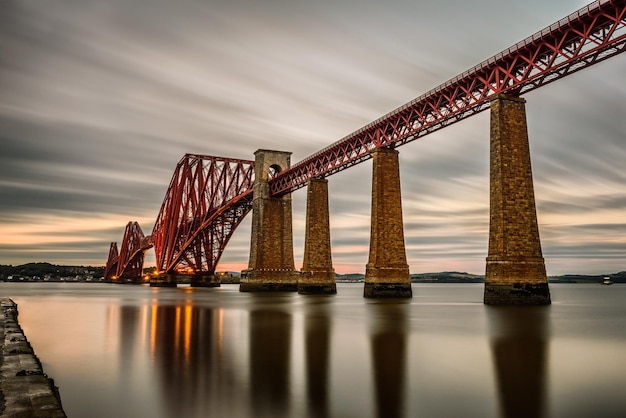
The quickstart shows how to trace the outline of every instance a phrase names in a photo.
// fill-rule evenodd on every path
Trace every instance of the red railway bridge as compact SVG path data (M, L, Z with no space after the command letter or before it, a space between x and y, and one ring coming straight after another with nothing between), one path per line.
M485 110L491 109L490 228L486 273L485 303L550 304L550 297L538 233L526 123L524 94L624 52L626 43L626 0L595 1L387 114L292 166L289 152L258 150L253 161L187 154L178 163L150 236L145 236L136 222L127 224L120 252L112 242L104 276L108 281L141 283L144 253L152 246L155 251L158 275L150 279L152 286L176 286L175 274L191 274L193 286L219 286L215 271L223 251L234 231L248 212L253 211L249 268L242 273L241 291L280 290L297 290L301 293L333 293L335 289L328 228L327 177L373 157L372 219L369 261L367 265L364 295L368 297L410 297L411 292L403 238L397 153L396 148ZM291 193L307 185L308 189L305 253L301 272L294 269L291 224Z

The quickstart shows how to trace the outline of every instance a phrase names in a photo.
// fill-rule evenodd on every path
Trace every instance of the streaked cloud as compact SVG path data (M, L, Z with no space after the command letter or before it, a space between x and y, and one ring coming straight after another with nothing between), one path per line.
M424 2L391 1L248 1L72 0L6 0L0 18L0 263L11 264L33 261L74 264L104 264L110 241L120 241L127 221L136 219L149 234L177 161L187 152L250 159L257 148L292 150L294 163L586 4L575 0L514 2L493 0ZM625 271L626 239L626 184L623 105L626 95L623 71L626 56L617 57L526 95L540 231L549 274ZM484 113L400 148L403 204L407 253L412 271L459 270L482 274L488 239L489 176L488 113ZM369 232L371 162L367 162L330 178L333 258L338 272L365 271ZM222 269L236 270L247 265L250 228L247 219L235 234L222 259ZM294 242L297 266L302 260L305 192L294 192Z

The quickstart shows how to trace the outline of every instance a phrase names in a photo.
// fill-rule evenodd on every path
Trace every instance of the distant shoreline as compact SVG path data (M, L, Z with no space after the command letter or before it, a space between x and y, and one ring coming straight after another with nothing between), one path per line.
M103 281L104 267L54 265L49 263L29 263L20 266L0 265L0 282L93 282L98 283ZM410 275L412 283L484 283L484 275L477 275L464 272L446 271L433 273L415 273ZM621 272L595 275L567 274L548 277L549 283L602 283L605 277L609 277L613 283L626 283L626 271ZM336 283L364 283L365 276L362 272L351 274L336 274ZM217 272L222 278L222 283L239 283L240 272ZM154 266L143 270L149 272L154 271Z

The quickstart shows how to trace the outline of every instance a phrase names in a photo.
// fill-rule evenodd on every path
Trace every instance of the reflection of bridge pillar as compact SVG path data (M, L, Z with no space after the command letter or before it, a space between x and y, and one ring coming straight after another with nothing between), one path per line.
M525 100L518 97L499 95L491 101L491 112L490 205L490 224L489 247L486 269L484 304L550 304L550 296L544 261L542 254L537 222L525 109Z
M249 384L250 410L255 413L250 416L265 417L286 417L293 416L289 413L290 405L290 392L292 388L290 382L292 318L289 314L275 310L254 310L250 312L249 327L249 349L250 373Z
M408 300L391 303L370 305L372 316L371 343L377 418L397 418L406 416L404 396L405 398L407 345L407 318Z
M177 283L176 276L171 274L158 274L160 275L150 278L150 287L177 287Z
M407 263L403 231L402 208L399 170L398 151L380 147L373 152L373 173L370 246L369 259L366 269L364 297L412 297L409 268Z
M291 193L278 197L270 197L268 180L270 170L277 172L290 168L290 157L291 153L265 150L256 150L255 155L255 172L251 242L250 256L248 269L243 271L239 291L297 291L298 272L294 268Z
M306 366L307 400L306 409L310 418L329 417L330 396L329 373L331 338L331 313L329 309L330 299L324 299L312 298L305 306L305 350Z
M307 201L306 222L305 243L303 263L298 284L298 294L336 294L336 276L332 264L329 218L328 197L328 181L324 179L309 179L307 187Z
M509 418L544 417L551 416L548 412L547 375L549 354L547 349L550 336L549 308L544 306L525 307L503 306L487 308L489 326L493 360L500 403L501 416Z
M221 287L221 281L218 275L205 272L196 272L190 279L190 283L191 287Z

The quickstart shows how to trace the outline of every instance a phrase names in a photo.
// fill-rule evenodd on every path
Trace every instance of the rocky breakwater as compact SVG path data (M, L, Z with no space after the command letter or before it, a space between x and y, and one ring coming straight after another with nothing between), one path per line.
M0 418L65 418L57 387L54 385L54 381L45 374L41 365L18 322L18 313L17 306L11 299L1 298L0 303L1 308L0 317L0 340L2 347L0 358Z

